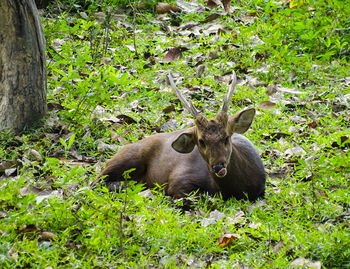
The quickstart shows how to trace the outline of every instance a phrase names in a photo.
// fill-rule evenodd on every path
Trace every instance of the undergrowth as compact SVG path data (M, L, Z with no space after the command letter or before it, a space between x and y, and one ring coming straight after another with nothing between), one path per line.
M221 7L194 12L186 11L158 16L154 13L155 3L146 11L132 1L122 3L128 14L120 12L120 1L102 2L90 0L87 6L62 1L41 13L47 43L48 89L48 116L40 129L24 131L20 136L7 132L1 133L0 158L0 234L0 264L5 268L113 268L117 267L146 268L200 267L221 268L289 268L303 257L302 267L329 268L350 268L349 125L349 39L350 13L345 1L306 1L292 9L288 4L262 0L232 2L233 11L226 15ZM178 80L178 85L203 113L210 116L217 112L229 85L228 74L235 70L240 79L229 109L231 114L245 107L256 107L258 111L252 126L246 135L257 147L263 159L268 174L266 198L255 203L194 194L180 200L165 196L162 187L150 191L133 182L125 183L120 192L112 193L102 186L92 189L90 184L109 158L123 145L137 141L148 135L188 127L191 120L167 85L165 76L171 69ZM224 234L237 234L241 237L224 247L218 246L217 239ZM174 47L181 51L168 62L164 56ZM186 29L180 26L190 22L197 24ZM204 1L192 3L205 6Z

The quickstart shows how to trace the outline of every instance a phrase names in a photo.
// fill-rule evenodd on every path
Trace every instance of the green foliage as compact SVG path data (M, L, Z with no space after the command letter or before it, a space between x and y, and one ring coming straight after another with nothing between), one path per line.
M109 7L115 7L119 9L129 10L134 7L149 11L150 12L154 11L156 4L160 1L156 0L101 0L72 0L74 1L68 0L59 0L57 1L53 1L48 8L51 11L56 10L59 6L71 13L85 12L89 13L103 10Z
M43 128L16 136L10 132L0 133L0 268L71 268L135 268L166 267L233 268L242 265L257 268L289 268L296 258L322 262L323 268L350 268L349 195L350 158L348 137L350 132L349 109L349 12L345 1L306 1L294 9L277 1L232 1L233 14L223 15L208 24L204 22L209 16L222 11L220 7L202 12L168 14L163 22L142 10L136 1L63 1L43 17L43 24L47 42L49 115ZM119 192L114 193L99 185L93 189L90 185L104 162L121 146L166 129L178 129L189 126L189 118L165 83L165 74L171 69L179 78L179 88L186 90L198 108L211 117L218 109L228 86L224 75L234 69L241 80L233 97L230 113L248 106L256 106L258 111L252 127L246 135L259 149L269 176L265 199L256 203L234 200L224 201L220 198L194 194L182 199L174 199L164 195L163 186L147 191L144 186L130 182L121 183ZM177 46L186 47L180 60L166 63L162 60L168 49ZM226 247L219 247L216 240L225 233L238 233L241 237ZM200 27L190 35L174 25L195 21ZM219 25L226 31L205 34L207 27ZM260 108L263 101L274 102L274 107L267 109ZM195 75L199 64L207 67L201 76ZM274 95L268 93L271 86L276 84L279 89ZM129 8L129 17L118 11L120 7ZM156 1L147 1L152 13ZM286 88L295 93L279 91Z

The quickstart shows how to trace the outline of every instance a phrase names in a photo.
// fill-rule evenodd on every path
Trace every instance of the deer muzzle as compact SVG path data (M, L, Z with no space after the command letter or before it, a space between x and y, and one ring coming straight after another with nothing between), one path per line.
M223 165L225 164L220 164L212 166L212 168L216 176L221 178L222 177L226 176L227 172L227 170L225 166Z

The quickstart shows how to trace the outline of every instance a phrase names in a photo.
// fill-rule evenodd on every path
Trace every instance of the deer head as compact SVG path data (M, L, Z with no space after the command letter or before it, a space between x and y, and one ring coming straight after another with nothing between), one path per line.
M233 94L235 85L237 80L235 72L233 72L233 80L229 91L225 98L221 111L217 113L215 118L211 119L207 119L198 112L192 103L187 101L176 86L171 75L168 76L169 81L173 89L183 105L195 118L195 126L182 133L172 142L172 148L181 153L190 153L196 145L201 155L206 162L210 173L219 178L226 177L231 159L232 149L233 151L231 136L235 133L243 133L249 129L255 114L255 109L252 108L244 110L232 116L228 116L227 114L229 103Z

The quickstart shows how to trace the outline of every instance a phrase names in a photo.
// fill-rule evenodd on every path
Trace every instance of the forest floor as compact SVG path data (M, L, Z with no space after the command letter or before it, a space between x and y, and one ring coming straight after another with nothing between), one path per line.
M85 11L77 5L59 4L41 13L47 45L48 87L48 115L40 128L17 135L8 132L0 133L0 268L171 268L175 267L216 268L350 268L350 108L349 69L350 11L345 1L295 1L282 3L262 0L234 1L226 10L220 5L207 8L205 1L172 1L181 11L158 14L150 12L137 5L125 10L95 0ZM122 146L156 133L177 130L191 125L192 120L175 96L165 79L171 69L177 85L207 117L211 117L219 110L231 81L232 70L237 73L238 83L228 112L233 113L247 107L255 107L257 111L253 124L245 135L255 144L262 158L268 175L265 198L254 203L204 195L175 199L165 195L161 187L150 190L130 181L121 192L111 193L102 186L92 190L90 184L111 156ZM220 237L227 237L227 244L217 243Z

